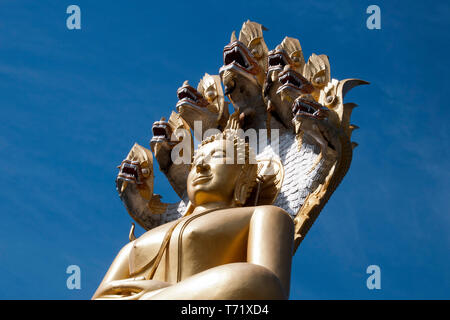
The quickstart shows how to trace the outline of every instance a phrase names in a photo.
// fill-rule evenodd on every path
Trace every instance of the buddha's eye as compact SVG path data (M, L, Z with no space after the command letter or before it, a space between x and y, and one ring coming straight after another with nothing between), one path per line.
M226 152L223 150L215 150L212 155L213 158L217 158L219 159L226 158Z
M192 166L196 166L201 160L205 158L203 155L198 155L193 159L192 164Z

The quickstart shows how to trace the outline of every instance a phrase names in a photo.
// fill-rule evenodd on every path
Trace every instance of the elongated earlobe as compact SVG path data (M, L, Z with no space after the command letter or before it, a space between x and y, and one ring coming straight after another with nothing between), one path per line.
M245 203L247 199L248 194L247 194L249 183L248 185L247 178L247 173L243 170L242 170L237 180L237 181L234 192L234 204L237 206L243 206Z
M245 204L247 196L247 183L238 183L236 186L234 193L234 201L235 205L239 206L243 206Z

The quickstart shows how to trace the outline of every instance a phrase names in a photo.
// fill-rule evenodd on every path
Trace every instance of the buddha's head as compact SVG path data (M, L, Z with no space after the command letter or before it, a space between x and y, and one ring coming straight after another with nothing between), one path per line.
M194 156L193 162L191 168L187 181L187 190L189 199L194 206L204 205L212 202L228 204L231 207L244 205L256 182L257 168L255 156L248 144L243 139L239 137L236 130L228 129L221 133L209 137L202 142Z

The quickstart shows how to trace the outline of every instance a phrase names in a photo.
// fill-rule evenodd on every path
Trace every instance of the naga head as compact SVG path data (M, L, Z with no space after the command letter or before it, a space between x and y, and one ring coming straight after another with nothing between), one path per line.
M299 72L294 69L289 65L286 65L283 70L283 71L278 74L278 79L275 85L277 89L276 92L269 96L269 99L279 102L278 103L277 109L284 110L288 110L292 111L292 105L294 101L298 98L313 100L315 100L311 94L314 90L313 85Z
M216 128L223 129L229 116L227 102L225 102L222 87L220 81L220 77L216 75L210 75L206 73L199 83L196 89L189 85L187 81L177 90L177 95L179 100L176 105L177 110L181 117L186 121L190 128L194 129L194 121L202 121L202 136L205 131L212 128Z
M310 91L310 94L299 94L292 104L292 110L294 117L293 122L296 133L307 134L320 146L325 155L330 154L336 156L342 153L344 148L343 143L349 145L353 148L357 144L350 141L351 135L353 130L359 128L355 125L350 124L350 119L353 109L356 105L353 103L344 103L344 98L347 92L356 86L369 83L358 79L347 79L339 81L335 79L331 79L318 93L320 99L316 100L313 95L314 91ZM291 98L293 91L291 86Z
M336 156L336 149L339 148L338 143L335 138L335 129L328 123L328 119L333 111L327 108L316 99L313 94L316 89L312 83L304 76L289 65L288 64L278 76L278 88L276 92L279 102L277 109L285 110L286 115L288 110L290 111L291 121L290 127L294 128L295 133L297 134L310 136L315 143L321 146L321 150L329 151L324 154L334 153Z
M141 196L149 201L153 193L153 158L151 152L147 149L135 143L127 156L118 167L119 171L116 181L116 186L120 196L123 194L129 184L135 185Z
M197 89L209 103L207 107L210 111L216 115L215 124L214 128L218 128L222 130L226 125L229 117L228 104L224 99L224 95L222 87L221 80L219 75L210 75L206 73L199 83Z
M335 127L340 128L349 140L353 131L358 128L356 125L350 124L351 113L357 105L353 103L344 103L345 95L353 88L360 85L369 84L368 82L358 79L345 79L340 81L333 79L320 91L319 102L329 110L329 123Z
M284 85L289 78L285 78L285 83L281 82L279 76L287 68L288 68L300 76L297 78L303 78L301 74L305 64L301 46L299 40L295 39L296 38L285 37L280 45L268 53L268 70L263 89L263 95L269 111L273 114L287 127L291 127L292 113L290 105L282 102L281 99L281 95L277 93L280 87Z
M352 130L358 127L349 124L351 112L355 105L351 103L343 104L345 94L352 88L368 82L355 79L348 79L340 81L331 78L329 60L327 56L313 54L304 65L285 64L283 71L278 71L281 67L271 67L269 58L269 74L272 68L277 72L276 81L271 85L277 88L275 95L272 88L267 94L268 100L276 102L275 108L276 112L282 111L291 110L290 114L296 134L306 134L312 137L315 142L325 149L332 153L339 152L341 142L336 138L343 134L347 136L349 142ZM300 44L290 40L290 48L297 48L297 53L300 49ZM270 82L275 76L268 76L266 82Z
M224 65L220 69L220 73L225 89L225 93L231 100L235 108L239 109L241 113L246 116L256 112L252 106L258 103L257 101L262 99L261 92L267 69L267 56L268 50L263 37L264 26L255 22L247 21L243 25L239 35L239 41L233 32L230 43L224 47L223 54Z
M318 100L320 95L320 91L331 81L330 65L328 57L325 55L317 55L313 53L304 67L303 74L308 81L310 81L314 87L314 91L312 93L314 99Z
M285 37L280 45L279 45L273 50L269 51L268 56L268 66L267 79L270 78L274 83L278 78L278 74L283 70L286 65L290 65L292 69L300 73L302 72L304 67L305 63L301 46L299 40L294 38L289 37Z

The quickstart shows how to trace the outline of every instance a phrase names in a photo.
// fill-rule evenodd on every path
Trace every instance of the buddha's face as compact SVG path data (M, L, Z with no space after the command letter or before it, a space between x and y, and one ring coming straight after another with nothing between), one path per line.
M234 190L242 168L243 164L237 164L233 161L234 149L234 145L232 141L224 140L217 140L201 146L197 153L187 180L187 190L190 201L196 206L214 202L223 202L229 204L233 201ZM228 156L226 150L230 150Z

